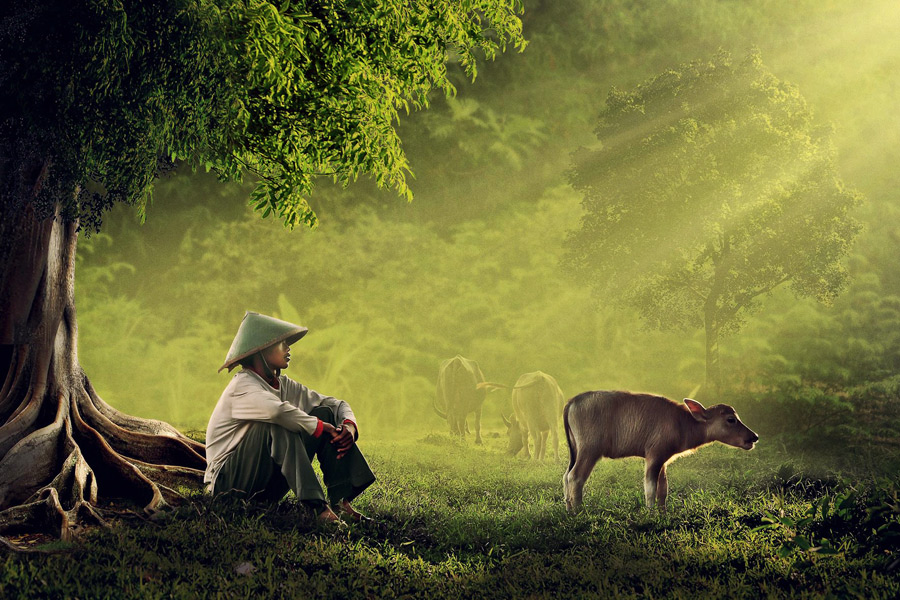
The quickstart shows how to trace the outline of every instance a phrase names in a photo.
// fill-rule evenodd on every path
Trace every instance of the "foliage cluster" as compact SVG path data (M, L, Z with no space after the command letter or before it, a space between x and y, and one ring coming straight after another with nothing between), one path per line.
M885 565L890 572L900 566L900 558L892 556L900 541L900 507L896 482L879 480L858 489L846 484L839 490L823 494L815 498L800 516L789 516L781 506L776 514L768 511L759 530L772 529L781 533L784 538L777 554L781 557L798 556L803 558L800 566L811 566L819 557L850 553L858 556L869 552L884 553L887 557ZM785 488L809 487L809 483L794 473L790 478L784 479L787 465L783 465L777 474ZM844 538L844 542L836 546L831 540ZM845 541L849 536L853 541Z
M806 466L781 467L784 456L767 450L750 454L714 447L680 460L671 471L670 512L662 516L643 511L640 461L604 461L588 483L584 513L566 516L561 495L561 462L541 464L505 457L501 440L489 437L485 448L465 447L444 434L402 443L370 445L364 448L380 480L355 503L379 522L335 530L318 529L293 499L271 507L197 497L164 520L124 523L115 529L96 532L61 556L2 556L0 587L5 596L24 598L98 597L138 598L175 597L376 597L491 598L531 596L676 597L893 597L900 593L896 549L872 539L871 526L897 531L897 480L858 484L852 489L835 477L817 475ZM829 538L834 554L804 551L802 537Z
M844 189L835 171L828 133L814 124L812 113L797 89L778 80L764 66L755 51L742 60L734 60L726 53L670 69L628 92L612 89L595 130L600 141L597 148L579 150L569 179L585 195L581 227L568 236L565 263L577 277L601 293L633 305L651 327L680 330L705 328L707 351L707 381L719 386L718 343L720 336L740 330L749 313L760 308L760 300L780 285L789 285L796 294L830 302L847 282L843 260L860 226L848 213L861 202L858 195Z
M468 78L476 75L476 59L491 59L509 45L524 48L517 1L482 0L411 3L395 0L371 2L269 2L265 0L216 0L151 3L128 0L111 5L84 0L75 2L15 3L0 27L0 69L2 118L0 160L15 176L3 177L4 210L18 212L34 200L42 218L59 202L65 218L79 218L88 231L99 227L102 214L116 202L140 205L142 213L161 161L180 161L214 170L223 180L238 181L246 174L254 175L253 203L266 215L274 211L289 226L316 223L306 200L316 176L325 175L345 184L368 172L377 184L407 194L407 162L395 129L400 112L424 106L432 90L455 91L444 64L451 53Z

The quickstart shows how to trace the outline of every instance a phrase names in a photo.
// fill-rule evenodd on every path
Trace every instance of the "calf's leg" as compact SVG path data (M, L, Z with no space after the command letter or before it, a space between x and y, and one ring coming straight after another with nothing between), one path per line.
M657 483L657 492L656 499L658 508L662 512L666 512L666 502L668 487L666 468L665 463L660 470Z
M644 484L645 502L648 509L652 509L656 501L657 497L658 482L660 477L660 473L663 468L665 462L656 457L647 457L645 460L645 471Z
M572 514L580 510L582 504L583 488L597 461L600 457L599 454L592 454L583 452L579 452L572 467L566 474L564 478L564 492L567 510Z

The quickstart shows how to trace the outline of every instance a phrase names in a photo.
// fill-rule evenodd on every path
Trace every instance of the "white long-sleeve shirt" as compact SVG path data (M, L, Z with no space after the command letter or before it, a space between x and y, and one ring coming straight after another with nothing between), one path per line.
M212 490L217 475L222 466L245 436L253 422L272 423L294 432L305 431L316 438L322 433L323 423L316 417L307 413L315 407L323 405L331 407L335 413L337 423L351 422L356 426L356 419L348 403L319 393L283 375L278 377L279 385L277 390L252 370L244 369L235 375L223 392L210 418L206 434L206 447L207 467L204 479L207 489Z

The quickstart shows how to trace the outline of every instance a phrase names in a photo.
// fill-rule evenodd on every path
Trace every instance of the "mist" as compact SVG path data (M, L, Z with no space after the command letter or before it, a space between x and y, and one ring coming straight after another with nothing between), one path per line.
M895 75L900 67L900 5L891 1L718 2L710 0L657 3L582 0L570 3L526 2L524 24L529 47L481 67L474 83L458 72L456 97L434 96L430 110L410 114L399 126L415 177L411 204L363 179L344 189L323 179L309 201L321 220L317 230L288 230L274 218L262 219L248 207L250 185L218 183L213 174L182 169L158 182L144 225L129 206L108 213L101 232L79 241L76 291L79 325L79 358L101 397L123 412L167 421L184 430L202 430L230 374L218 371L246 309L308 326L310 333L293 347L289 376L325 394L348 400L359 418L361 433L373 440L447 433L447 424L431 409L439 363L459 353L478 362L487 380L510 385L523 373L540 370L555 376L566 397L597 389L624 389L731 403L762 437L781 434L787 441L838 440L895 449L900 423L900 275L895 258L900 249L897 154L900 143L900 92ZM692 325L656 328L634 307L563 268L567 237L582 224L584 194L570 183L575 151L600 145L594 132L610 89L627 90L690 61L709 61L721 50L737 61L756 51L769 72L798 91L832 146L841 184L866 201L851 213L863 226L843 258L848 283L829 304L795 296L786 284L761 297L757 309L718 343L722 388L714 395L706 383L703 328ZM508 391L494 391L485 401L483 431L503 435L502 416L512 412ZM671 240L687 234L695 220L689 215L666 225ZM647 266L658 247L634 260ZM647 228L659 227L648 213Z

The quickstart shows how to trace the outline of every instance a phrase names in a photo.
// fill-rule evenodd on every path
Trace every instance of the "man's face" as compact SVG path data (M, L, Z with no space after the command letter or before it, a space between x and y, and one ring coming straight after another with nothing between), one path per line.
M287 368L290 360L290 347L284 340L267 348L262 353L264 358L271 369L280 369L282 370Z

